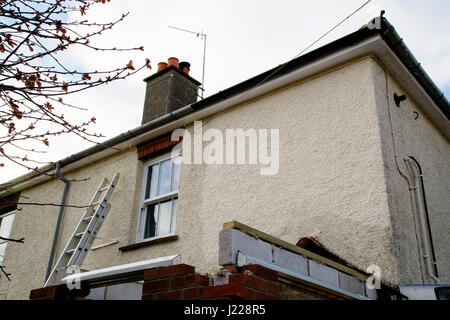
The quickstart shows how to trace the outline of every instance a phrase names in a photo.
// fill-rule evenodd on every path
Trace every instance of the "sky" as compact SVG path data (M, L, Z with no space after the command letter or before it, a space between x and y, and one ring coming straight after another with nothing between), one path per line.
M98 120L91 130L104 135L108 139L140 125L145 93L144 78L156 72L158 62L165 61L172 56L191 63L191 76L200 81L202 77L203 41L196 35L168 28L172 26L205 33L207 37L206 47L205 96L209 96L288 61L368 0L347 0L343 1L321 0L312 1L296 0L221 0L152 0L112 0L109 4L99 6L91 11L87 18L98 21L110 21L129 11L125 20L110 31L98 38L96 44L109 47L135 47L144 46L145 52L106 53L96 54L77 49L66 53L64 60L78 69L98 69L125 65L132 58L137 66L147 58L151 60L152 70L144 70L130 78L64 98L70 103L84 107L88 111L67 111L67 118L88 120L93 116ZM450 0L372 0L369 4L309 50L313 50L359 29L383 9L386 17L395 28L425 70L447 97L450 97L450 18ZM94 145L74 135L52 138L47 153L37 156L42 161L56 161ZM0 184L28 172L23 168L9 163L4 168L0 168Z

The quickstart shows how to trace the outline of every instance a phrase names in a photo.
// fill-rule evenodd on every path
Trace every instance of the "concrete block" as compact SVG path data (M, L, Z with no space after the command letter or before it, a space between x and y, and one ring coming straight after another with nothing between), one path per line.
M114 285L106 287L106 300L141 300L142 292L142 284L136 283L126 283L122 284Z
M338 287L339 287L338 271L337 270L309 259L309 276L315 279L333 286Z
M105 287L100 287L91 289L89 295L86 296L85 299L90 300L105 300Z
M233 229L224 229L219 232L219 265L228 265L233 264L233 258L232 235Z
M293 272L303 275L308 276L308 270L307 259L302 256L280 248L274 248L274 263L279 266Z
M365 284L355 277L338 271L339 281L339 286L344 290L346 290L352 293L357 294L364 296L364 286Z
M220 230L219 237L219 265L223 265L236 264L237 254L240 252L246 255L268 262L272 262L272 245L259 239L257 239L238 230L231 229Z

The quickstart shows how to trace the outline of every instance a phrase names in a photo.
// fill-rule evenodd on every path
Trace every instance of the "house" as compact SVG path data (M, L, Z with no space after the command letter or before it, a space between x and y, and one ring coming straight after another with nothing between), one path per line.
M161 64L158 72L145 79L147 87L142 125L102 143L42 168L49 175L28 174L10 181L8 191L1 194L0 213L5 234L12 238L26 238L24 243L3 243L3 264L11 274L9 282L3 274L0 280L0 297L6 299L57 298L71 296L57 281L43 287L85 211L75 206L87 205L104 177L111 178L119 171L120 176L109 201L111 207L88 254L81 265L81 288L74 296L92 298L116 294L121 298L302 298L337 298L376 299L408 296L409 289L444 288L450 281L450 213L450 148L449 103L418 63L386 18L378 18L357 31L289 62L197 102L199 82L189 76L189 64L170 59L169 66ZM66 203L67 207L20 205L27 200L45 203ZM365 284L367 280L381 280L381 288ZM295 294L290 297L286 288L294 289Z

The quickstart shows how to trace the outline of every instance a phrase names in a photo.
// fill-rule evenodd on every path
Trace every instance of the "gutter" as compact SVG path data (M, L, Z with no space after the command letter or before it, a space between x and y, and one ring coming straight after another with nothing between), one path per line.
M45 278L45 283L49 277L52 270L53 262L55 254L57 242L59 235L60 231L60 227L65 206L67 195L70 185L70 181L65 178L60 174L60 170L61 166L59 162L56 165L56 176L65 184L62 197L58 216L53 238L52 245Z
M299 80L303 77L312 75L318 64L325 63L331 59L338 60L342 56L351 51L374 41L381 36L411 73L436 105L438 112L448 120L450 116L450 107L449 103L443 94L429 77L400 38L391 24L383 17L382 30L371 30L366 27L288 62L281 67L276 67L263 73L213 95L160 117L134 129L128 131L106 141L65 158L59 161L60 166L63 167L104 150L111 149L122 150L114 147L126 141L144 134L151 134L152 130L170 127L178 128L191 122L224 110L237 104L241 104L251 99L265 94ZM5 183L5 185L11 185L11 190L0 194L14 192L39 183L35 178L41 176L40 172L32 172ZM41 172L52 172L56 166L52 164L39 168ZM51 178L43 176L43 180Z
M422 86L443 113L447 119L450 119L450 105L447 99L434 82L428 75L405 44L403 40L398 34L393 26L389 23L387 19L383 18L383 22L381 34L388 44L392 46L393 51L398 55L401 60Z
M379 39L379 35L375 34L367 39L362 39L357 43L345 39L344 44L347 46L338 50L333 42L331 47L334 51L330 52L324 56L317 54L307 54L308 63L301 67L294 67L290 66L284 70L275 78L271 79L264 83L250 88L245 88L253 83L262 76L260 75L209 97L176 110L151 121L108 140L58 161L61 167L63 167L92 155L98 152L110 149L122 150L116 147L121 143L144 134L148 134L154 129L160 129L165 125L172 125L173 129L179 128L196 120L201 119L225 110L236 105L245 103L247 101L279 89L304 78L315 74L324 68L328 68L345 61L349 59L346 55L354 50L375 42ZM39 183L37 182L33 183L33 178L40 176L41 174L33 172L17 178L7 183L13 185L10 192ZM52 172L56 165L48 165L38 169L42 172ZM49 179L52 177L43 177L43 179Z
M55 175L58 167L63 167L99 152L109 149L115 149L121 152L121 150L113 147L118 144L138 136L172 121L172 120L180 117L185 114L193 111L191 105L188 105L158 118L126 132L74 154L71 155L59 161L55 164L46 165L38 169L41 172L48 172L51 176L53 169L54 171ZM41 174L37 172L33 172L25 174L5 183L5 185L12 185L6 193L13 193L18 189L23 189L20 183L27 184L32 183L34 178L41 176ZM49 180L52 178L43 176L43 180Z

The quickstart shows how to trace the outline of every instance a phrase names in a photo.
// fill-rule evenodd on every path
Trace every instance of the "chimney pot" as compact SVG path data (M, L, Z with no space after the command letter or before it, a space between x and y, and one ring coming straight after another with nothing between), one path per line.
M180 71L181 69L185 74L189 75L190 67L190 63L185 61L181 62L179 64Z
M168 64L165 62L160 62L159 61L158 66L157 72L159 72L167 68Z
M168 60L168 66L173 66L177 68L179 68L179 59L175 57L170 57Z

